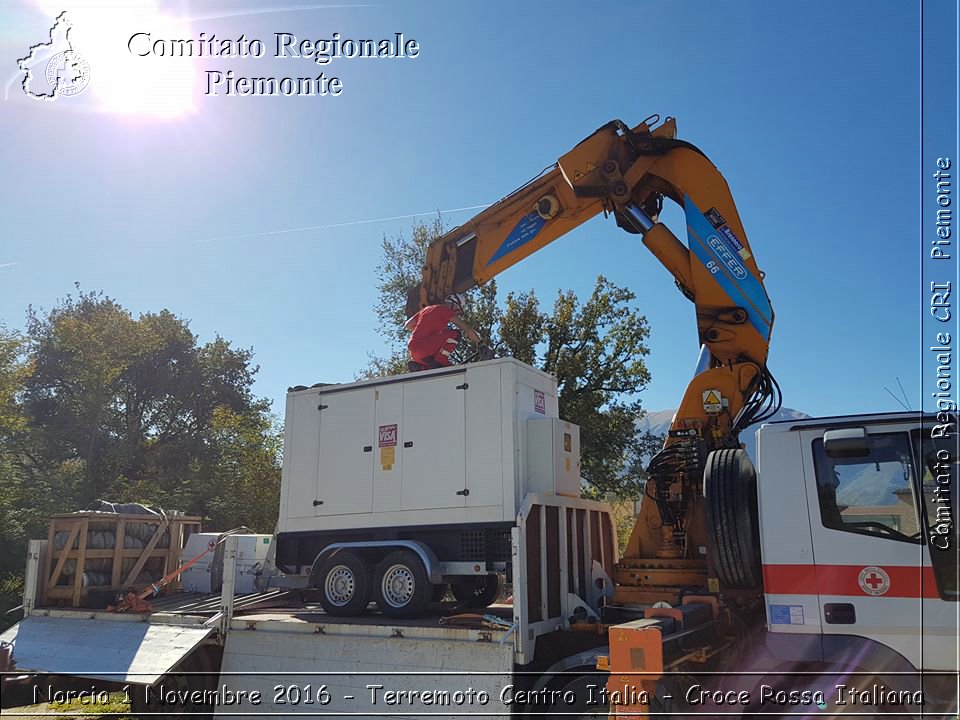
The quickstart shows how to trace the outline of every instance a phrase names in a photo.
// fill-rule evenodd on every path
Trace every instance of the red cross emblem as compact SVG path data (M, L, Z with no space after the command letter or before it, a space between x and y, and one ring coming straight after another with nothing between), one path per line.
M890 580L889 576L882 568L874 566L869 566L864 568L860 571L858 579L860 587L864 593L874 596L884 595L889 589L890 585Z

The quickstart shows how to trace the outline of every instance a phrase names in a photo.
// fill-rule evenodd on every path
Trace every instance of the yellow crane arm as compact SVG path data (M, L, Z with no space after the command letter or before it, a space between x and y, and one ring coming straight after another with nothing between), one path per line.
M686 529L669 506L683 503L683 485L699 481L695 464L679 448L666 452L675 443L694 443L706 450L736 446L738 432L776 404L777 389L766 367L774 315L764 284L725 178L699 149L677 138L675 120L653 116L631 129L618 119L606 124L562 156L552 168L433 242L429 247L420 285L409 291L407 315L454 292L463 292L490 279L601 212L613 215L620 228L642 235L643 243L673 276L681 292L694 303L702 358L671 427L665 449L652 465L661 516L681 538ZM687 229L687 245L658 220L664 197L683 208ZM661 537L660 556L668 557L677 552L675 541Z
M600 213L613 213L623 229L643 234L643 242L673 275L682 292L696 304L699 337L719 363L746 357L761 365L765 363L774 315L728 186L716 167L694 146L675 139L676 123L671 117L653 130L650 119L631 129L619 121L609 122L560 158L557 164L430 245L420 284L408 296L407 315L454 292L462 292L490 279ZM685 246L657 219L663 196L685 208L689 245Z

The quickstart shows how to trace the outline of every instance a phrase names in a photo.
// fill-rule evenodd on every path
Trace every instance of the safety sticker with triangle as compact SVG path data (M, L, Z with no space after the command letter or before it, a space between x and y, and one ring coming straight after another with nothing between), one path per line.
M706 413L718 413L722 412L723 403L720 391L715 389L704 390L702 395L703 401L703 408Z
M574 181L580 180L582 178L586 175L595 170L596 170L597 166L592 163L587 162L584 170L576 170L574 173Z

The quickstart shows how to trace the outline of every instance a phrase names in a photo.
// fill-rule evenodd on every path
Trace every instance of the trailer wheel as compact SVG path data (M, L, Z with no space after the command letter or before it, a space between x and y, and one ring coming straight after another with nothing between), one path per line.
M485 608L496 600L500 590L500 580L498 574L489 574L485 575L460 579L452 583L451 587L453 595L461 606L468 608Z
M720 449L708 454L704 476L704 489L707 531L713 539L709 547L712 563L722 584L730 589L759 589L762 584L757 498L757 479L754 467L747 453L741 449Z
M333 552L324 562L318 574L318 586L321 590L320 602L327 614L335 616L357 616L365 610L370 600L370 569L360 556L347 550Z
M433 586L419 557L409 550L400 550L389 554L378 565L375 573L374 588L375 600L378 607L383 614L390 617L409 618L421 615L429 603L433 595Z

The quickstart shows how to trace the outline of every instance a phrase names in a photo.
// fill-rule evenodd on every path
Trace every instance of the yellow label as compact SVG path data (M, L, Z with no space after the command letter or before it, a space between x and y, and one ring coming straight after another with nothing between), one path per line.
M708 590L713 593L719 592L719 583L718 578L708 578Z
M386 471L392 470L392 467L395 462L395 446L380 447L380 462L383 470Z

